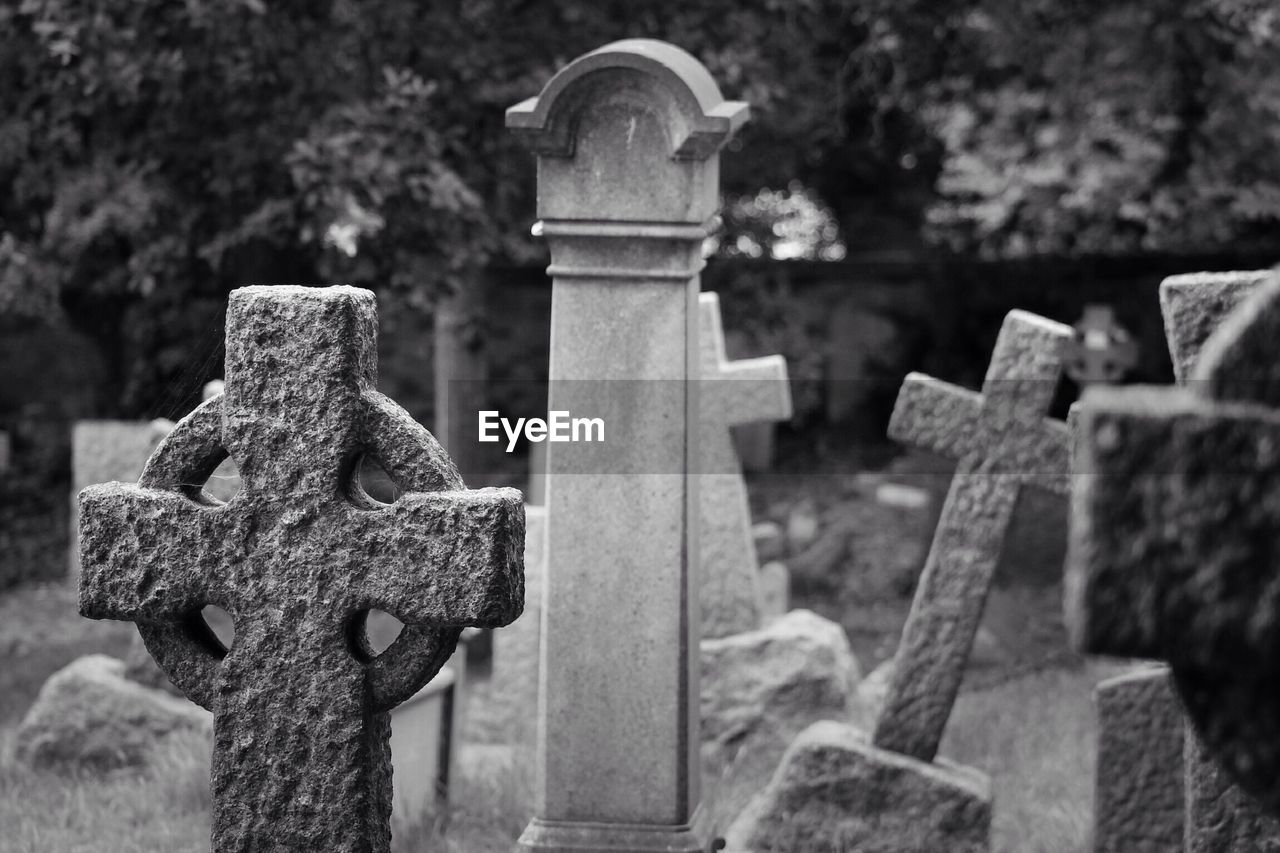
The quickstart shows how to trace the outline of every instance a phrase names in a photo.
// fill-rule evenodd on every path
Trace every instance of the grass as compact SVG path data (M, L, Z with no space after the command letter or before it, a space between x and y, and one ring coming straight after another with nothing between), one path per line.
M1096 729L1092 696L1094 684L1124 670L1117 664L1092 662L1083 666L1042 671L989 689L960 694L949 724L940 752L955 761L981 769L991 777L995 805L992 834L994 853L1083 853L1090 850Z
M1075 661L1002 682L994 672L972 672L954 711L941 752L949 758L981 769L991 775L995 800L993 849L999 853L1079 853L1089 850L1095 737L1092 686L1118 669ZM110 851L122 853L196 853L208 850L209 810L207 744L177 740L147 772L122 772L104 777L36 772L14 764L6 747L0 755L0 853ZM25 587L0 595L0 748L8 746L14 727L48 674L81 654L98 651L123 657L134 629L118 623L94 623L77 616L71 587L57 584ZM452 806L444 817L426 814L395 822L393 849L398 853L487 853L511 850L524 825L531 794L520 774L498 773L479 780L461 780L452 793ZM988 618L993 634L1031 639L1024 624L1003 626ZM1038 613L1044 609L1018 597L1014 606L992 610ZM1043 649L1060 641L1049 635L1028 645Z

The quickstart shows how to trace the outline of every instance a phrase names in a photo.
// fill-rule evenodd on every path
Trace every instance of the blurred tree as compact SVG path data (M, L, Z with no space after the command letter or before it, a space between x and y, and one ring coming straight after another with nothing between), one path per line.
M946 151L936 197L928 210L927 236L948 248L998 257L1053 253L1111 253L1221 249L1280 250L1280 161L1274 145L1280 123L1280 8L1258 0L1085 0L1065 4L1047 0L981 0L948 15L935 80L920 107Z
M1045 0L707 0L673 5L652 0L470 0L427 4L413 0L0 0L0 313L21 317L65 316L114 358L103 409L117 415L142 414L185 363L233 285L257 281L343 281L393 292L407 304L425 308L495 258L517 263L541 256L527 235L532 215L532 160L503 131L504 108L537 92L550 75L576 56L611 39L646 35L678 43L706 62L728 96L750 100L756 116L725 162L724 188L733 197L719 246L787 250L796 220L838 224L815 251L918 246L923 236L956 249L994 254L1176 248L1269 238L1280 210L1274 138L1280 81L1274 74L1274 13L1257 0L1079 0L1066 4ZM795 203L801 195L816 202L820 216Z

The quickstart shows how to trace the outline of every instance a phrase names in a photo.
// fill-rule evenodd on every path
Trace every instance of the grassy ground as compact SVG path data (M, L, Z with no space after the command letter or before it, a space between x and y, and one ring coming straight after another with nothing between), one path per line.
M179 739L152 771L121 773L104 778L35 772L13 765L7 747L14 727L47 672L87 650L121 654L129 635L127 626L93 623L74 617L73 598L66 586L23 587L0 600L0 647L10 650L0 674L0 749L0 853L76 853L105 850L122 853L194 853L207 850L209 811L207 745ZM996 802L994 849L999 853L1082 853L1087 850L1092 807L1094 717L1091 700L1092 686L1119 669L1094 663L1047 669L962 693L942 747L942 754L990 773ZM512 779L493 778L456 789L446 827L429 815L397 824L396 853L433 850L449 853L507 853L523 827L512 804L529 793L510 789ZM20 629L21 623L39 624L39 628Z

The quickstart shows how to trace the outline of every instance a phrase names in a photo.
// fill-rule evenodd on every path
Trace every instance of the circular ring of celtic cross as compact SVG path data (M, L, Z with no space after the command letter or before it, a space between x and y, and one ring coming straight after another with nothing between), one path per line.
M392 644L376 656L364 634L364 615L380 603L368 600L354 606L345 625L353 656L364 663L371 706L375 712L386 712L414 694L436 675L455 650L462 627L430 627L406 624ZM366 390L361 442L364 453L380 461L402 492L454 491L466 488L459 474L435 438L394 402L376 392ZM245 490L223 505L202 491L202 486L228 454L223 441L223 393L213 396L182 420L155 450L139 480L139 487L179 493L215 512L236 502ZM198 609L174 621L138 623L137 627L148 651L172 682L191 700L212 711L220 666L228 651L203 619ZM350 461L348 499L358 509L375 510L386 507L365 494L355 478L358 453ZM212 599L207 603L226 608L226 603Z

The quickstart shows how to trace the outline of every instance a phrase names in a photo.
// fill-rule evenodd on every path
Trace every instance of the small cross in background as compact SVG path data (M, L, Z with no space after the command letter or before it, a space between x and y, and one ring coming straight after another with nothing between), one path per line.
M1065 345L1063 355L1065 373L1080 386L1115 383L1137 364L1138 353L1137 346L1128 332L1116 322L1110 305L1086 305L1083 318L1074 326L1074 335Z

